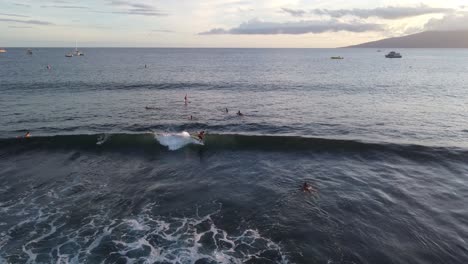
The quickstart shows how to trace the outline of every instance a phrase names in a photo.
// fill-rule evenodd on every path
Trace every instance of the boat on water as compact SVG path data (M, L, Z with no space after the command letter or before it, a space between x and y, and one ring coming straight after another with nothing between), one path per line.
M31 48L29 48L28 50L27 48L27 53L28 55L32 55L33 53Z
M74 53L73 55L76 56L84 56L84 53L79 50L78 51L77 45L77 41L76 43Z
M332 56L331 59L340 60L344 59L344 57L338 56Z
M387 58L402 58L402 55L401 54L394 51L392 51L386 55L384 56Z
M73 54L72 53L69 53L65 54L65 57L73 57Z
M0 53L6 53L6 50L2 48L0 48Z
M73 53L74 56L84 56L84 53L79 50L76 48L75 47L75 51Z

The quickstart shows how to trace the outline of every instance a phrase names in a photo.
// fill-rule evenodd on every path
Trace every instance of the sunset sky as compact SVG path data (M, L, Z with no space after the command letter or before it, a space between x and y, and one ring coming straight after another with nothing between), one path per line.
M386 1L382 0L312 0L308 1L264 0L253 1L245 0L161 0L157 1L143 0L91 0L81 1L59 0L42 1L32 0L0 0L0 47L55 47L74 46L76 40L81 47L306 47L314 48L345 46L395 36L399 36L429 30L457 30L468 29L468 0L433 0L429 1L413 0Z

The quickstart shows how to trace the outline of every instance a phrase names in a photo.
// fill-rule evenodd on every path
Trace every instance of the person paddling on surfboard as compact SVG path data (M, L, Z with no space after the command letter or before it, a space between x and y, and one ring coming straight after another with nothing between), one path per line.
M243 114L239 111L241 110L238 110L237 115L239 116L243 116Z
M187 93L184 98L184 103L186 106L188 102Z
M302 186L301 190L304 192L312 193L312 191L315 191L313 187L306 182L304 182L304 184Z

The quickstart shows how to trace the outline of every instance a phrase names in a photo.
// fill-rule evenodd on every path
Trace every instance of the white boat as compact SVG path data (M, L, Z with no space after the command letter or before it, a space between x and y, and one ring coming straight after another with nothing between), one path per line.
M2 48L0 48L0 53L6 53L6 50Z
M75 50L73 54L75 56L85 56L83 55L85 54L80 51L76 49Z
M401 54L394 51L392 51L386 55L384 56L387 58L402 58L402 55Z
M73 54L72 53L69 53L65 54L65 57L73 57Z
M84 56L84 53L78 50L77 46L77 42L76 42L74 54L72 55L77 56Z

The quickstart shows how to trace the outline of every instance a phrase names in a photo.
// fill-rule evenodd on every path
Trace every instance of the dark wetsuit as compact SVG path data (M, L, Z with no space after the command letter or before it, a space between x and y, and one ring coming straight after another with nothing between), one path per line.
M198 138L202 141L203 141L205 134L205 132L203 131L198 134Z

